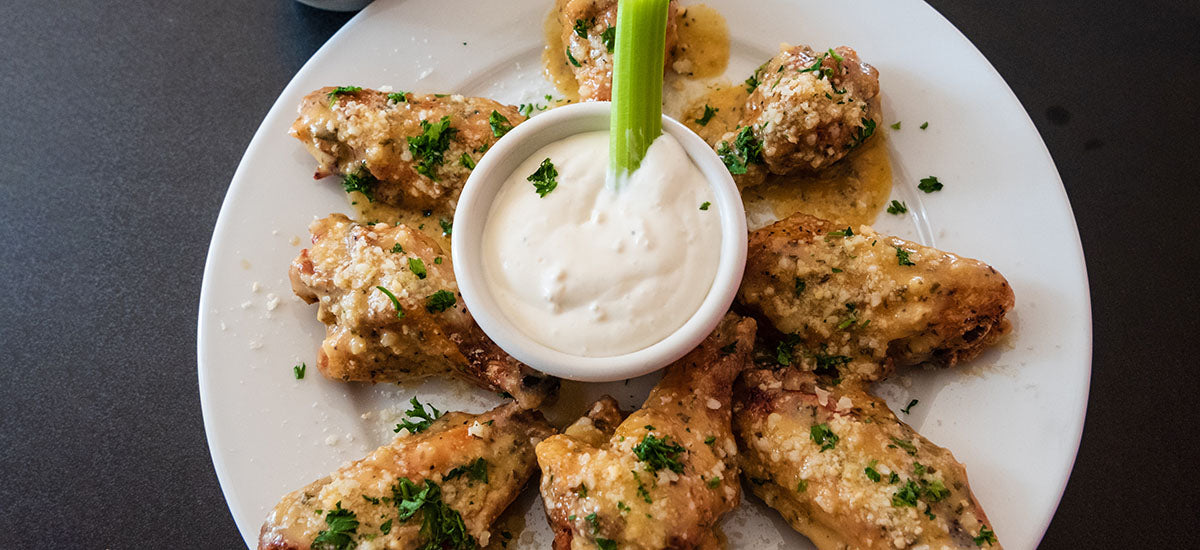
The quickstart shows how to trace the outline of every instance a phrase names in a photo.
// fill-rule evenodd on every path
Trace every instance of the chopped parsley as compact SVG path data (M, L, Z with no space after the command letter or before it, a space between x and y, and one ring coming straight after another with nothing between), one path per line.
M633 452L638 459L644 463L647 471L655 472L664 468L678 474L683 472L684 466L678 459L679 455L686 450L678 444L669 442L670 436L665 436L660 439L652 434L647 434L638 445L633 447Z
M578 496L581 498L586 498L588 494L588 489L585 483L582 483L580 487L577 491Z
M410 271L420 279L425 279L427 276L427 271L422 259L414 257L408 259L408 264Z
M852 359L848 356L836 355L829 355L822 352L814 355L816 366L814 373L818 375L829 376L835 376L838 372L838 367L849 363Z
M898 261L898 265L903 266L915 266L916 264L910 260L910 252L899 247L896 247L896 254Z
M827 237L846 237L846 238L854 236L854 234L851 227L847 227L847 228L843 230L839 230L831 231L826 234Z
M569 47L566 50L566 55L570 64L576 67L581 67L581 63L573 56Z
M794 277L794 290L796 295L799 296L806 288L806 282L799 277Z
M892 497L892 504L896 507L915 507L919 496L919 487L910 479L906 484L899 489Z
M461 515L442 500L442 494L439 486L426 479L422 488L406 478L399 478L396 484L392 486L393 501L399 511L399 521L408 521L419 511L422 516L421 536L426 541L419 550L473 550L478 548L477 541L468 533Z
M904 214L908 212L907 207L905 203L901 201L892 200L890 204L887 208L887 212L890 214Z
M389 533L392 527L393 519L389 519L380 525L380 529L381 533L385 535Z
M607 51L611 54L615 49L615 43L616 27L612 26L608 26L601 34L601 37Z
M876 122L872 119L863 117L861 120L862 125L858 127L855 134L852 138L850 143L845 147L848 149L852 149L859 146L868 138L874 134L876 127Z
M837 435L832 432L827 423L815 424L810 429L810 437L813 442L821 446L820 453L834 448L839 439Z
M477 481L488 482L487 460L481 457L470 463L459 466L451 470L444 475L443 481L447 481L452 480L465 474L470 480Z
M588 37L588 29L596 23L594 18L590 20L577 19L574 24L573 30L580 38L587 39Z
M919 403L919 399L911 399L907 406L900 410L905 414L910 414L911 408L915 406Z
M920 129L924 130L928 128L929 124L928 120L920 125Z
M407 102L407 96L409 92L402 91L400 92L388 93L387 96L388 100L396 103L400 103Z
M898 121L894 123L889 126L894 130L900 130L901 128L901 123L902 122Z
M584 517L585 521L589 524L593 533L597 532L599 529L598 517L596 513L593 512Z
M408 418L403 420L394 428L394 432L398 432L406 428L410 433L414 434L422 431L428 428L438 417L444 414L431 404L427 406L420 403L415 395L410 401L411 409L404 412ZM411 419L417 419L415 422Z
M755 137L750 126L743 126L739 131L735 138L732 148L728 142L722 141L717 148L717 153L732 175L746 174L748 165L756 163L760 164L764 163L762 142Z
M543 198L557 187L557 179L558 173L550 158L546 158L541 163L538 168L534 173L527 177L527 181L532 182L536 192Z
M703 115L699 118L694 121L701 126L706 126L710 122L713 117L719 110L718 108L714 108L706 104L704 107L704 111Z
M459 162L463 166L469 170L473 170L476 166L475 160L471 157L469 153L465 152L460 156Z
M442 312L452 307L456 304L456 299L454 294L446 290L439 290L428 297L426 303L426 310L430 313Z
M758 71L757 71L744 81L748 93L752 92L759 86L760 82L758 78Z
M707 211L711 205L711 202L707 201L705 201L700 205L699 209L703 211Z
M383 286L377 286L376 288L380 291L390 300L396 311L397 318L403 318L404 314L399 301L395 295ZM410 268L412 264L412 259L410 259Z
M947 498L950 496L950 492L944 485L942 481L938 480L931 480L933 481L923 482L923 490L925 498L930 502L938 502Z
M905 452L911 456L915 456L917 452L916 446L909 441L893 437L891 439L894 444L905 451Z
M328 93L329 104L331 108L335 106L340 95L361 92L363 88L356 86L338 86Z
M778 364L785 366L791 365L795 346L800 343L801 339L798 334L787 334L778 344L776 350L776 360Z
M395 243L392 248L391 251L393 253L404 253L403 246L399 243Z
M359 523L354 512L341 507L341 501L337 501L334 510L329 510L324 519L328 528L318 532L311 545L314 550L348 550L354 547L354 537L357 533Z
M708 480L707 485L710 489L715 489L720 485L721 481L721 477L714 477Z
M933 176L929 176L929 177L921 179L917 188L926 193L930 193L941 190L943 188L943 184L939 182L937 177Z
M498 138L503 136L507 133L512 130L513 126L508 119L497 111L493 110L489 116L488 120L494 136Z
M808 487L808 482L805 480L800 480L797 485L797 492L806 492Z
M880 474L874 467L877 463L875 460L871 460L867 467L864 470L865 475L873 482L879 482L882 478Z
M635 470L631 470L631 473L634 477L637 484L637 492L638 496L642 498L645 503L650 504L653 502L651 496L640 479L640 478Z
M442 116L438 123L432 124L427 120L420 120L421 134L407 138L410 151L414 158L419 160L416 171L432 180L437 181L436 169L444 163L444 154L449 147L450 142L457 133L457 129L450 126L450 116Z
M982 547L985 543L990 546L998 541L993 531L989 529L986 525L983 525L979 531L979 535L974 537L973 540L976 545Z
M302 362L302 363L293 366L293 371L295 379L300 380L304 378L306 370L306 364Z
M443 258L440 256L436 257L435 256L434 262L435 264L440 265L443 263Z
M919 477L925 475L927 467L918 462L914 462L913 467L913 471L914 475Z
M342 184L344 189L347 193L358 192L362 194L367 198L369 202L373 202L373 190L374 186L378 181L366 166L364 161L355 172L344 175Z
M602 550L617 550L618 546L615 540L600 537L596 537L595 540L599 549Z
M831 54L840 68L841 61L845 59L830 48L827 53L823 53L815 59L812 65L804 69L797 71L802 74L811 72L815 74L817 81L828 77L831 81L834 74L834 69L824 66L824 62ZM845 93L845 90L839 91L834 87L835 92L841 94Z
M899 482L900 478L898 474L894 472L890 475L888 482L890 484L895 484Z
M708 445L712 445L715 441L716 437L712 435L705 437L704 444Z
M453 222L443 218L439 220L439 224L442 229L442 235L448 237L452 235L453 226Z

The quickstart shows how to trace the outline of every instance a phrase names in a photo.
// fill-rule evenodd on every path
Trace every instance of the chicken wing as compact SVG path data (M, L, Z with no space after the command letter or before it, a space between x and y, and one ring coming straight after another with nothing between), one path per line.
M402 436L332 474L282 498L261 529L259 550L294 550L352 548L357 541L371 541L371 548L405 548L474 549L487 543L490 537L489 526L516 497L535 470L534 446L554 432L538 412L523 410L512 402L483 414L447 413L419 433Z
M769 172L774 174L813 173L839 160L874 134L879 119L871 102L879 93L878 71L860 60L855 50L844 46L818 54L807 46L783 46L779 53L756 70L746 86L753 87L738 127L723 137L716 149L743 187L761 183Z
M311 223L312 247L301 252L291 265L290 276L295 294L309 303L319 303L317 318L327 326L327 334L318 354L318 367L324 376L345 381L390 382L453 373L497 392L507 392L525 407L536 407L557 388L557 380L537 373L504 353L483 333L459 299L450 257L429 237L407 225L361 225L338 213Z
M503 134L526 119L516 108L487 99L457 95L422 95L400 92L392 93L348 87L325 87L304 97L290 133L302 142L317 162L316 179L335 174L343 177L343 184L347 191L360 191L368 200L417 208L438 208L451 211L465 181L481 155Z
M755 370L746 373L735 388L734 427L742 454L741 465L752 491L780 513L799 532L809 537L820 550L930 548L1000 548L987 518L970 489L964 467L947 450L934 445L896 417L883 402L852 384L824 385L813 374L789 368L785 371Z
M749 362L756 322L730 315L700 347L669 367L642 407L615 427L620 415L611 399L599 402L586 417L562 434L540 443L536 450L542 473L541 490L550 523L555 532L554 549L692 549L721 547L715 527L719 519L738 504L740 496L736 446L730 431L730 403L732 382Z
M580 100L589 101L607 101L611 99L611 90L618 0L558 0L557 6L559 22L562 30L562 43L567 47L568 61L579 85ZM673 57L673 51L677 38L676 16L678 8L676 0L670 0L667 20L665 65L670 67Z
M843 227L803 214L797 214L750 234L747 266L738 299L786 335L778 346L778 363L799 365L806 370L852 380L873 381L886 377L895 367L926 363L949 366L976 356L1006 333L1010 326L1004 315L1014 306L1013 292L1003 275L984 263L893 237L878 235L869 226Z

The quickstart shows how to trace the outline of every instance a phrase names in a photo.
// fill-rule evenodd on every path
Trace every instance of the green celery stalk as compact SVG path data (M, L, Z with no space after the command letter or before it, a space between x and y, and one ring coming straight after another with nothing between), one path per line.
M620 0L618 11L612 87L612 100L610 130L610 168L615 175L622 176L637 169L654 139L661 134L663 70L665 47L665 32L669 5L668 0Z

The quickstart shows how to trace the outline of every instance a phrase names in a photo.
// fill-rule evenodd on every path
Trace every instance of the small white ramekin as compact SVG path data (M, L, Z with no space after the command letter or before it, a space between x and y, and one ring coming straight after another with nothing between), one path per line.
M517 126L495 144L479 162L466 183L455 211L452 240L453 266L459 289L467 307L486 334L513 357L544 373L567 379L593 382L621 380L653 372L684 356L710 334L730 307L742 279L747 253L747 229L744 209L738 190L727 169L714 151L703 139L674 119L663 116L663 129L680 143L711 185L722 228L718 270L708 294L698 309L686 323L660 342L630 353L605 357L578 356L555 350L532 339L515 326L497 304L487 283L481 255L484 231L495 195L518 165L544 146L579 133L608 130L610 120L610 102L588 102L560 107L537 116Z

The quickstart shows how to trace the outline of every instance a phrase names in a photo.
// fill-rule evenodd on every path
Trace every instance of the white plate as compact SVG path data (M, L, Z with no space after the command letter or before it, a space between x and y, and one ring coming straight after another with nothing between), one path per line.
M895 180L894 197L905 200L915 214L905 217L881 214L878 229L990 262L1010 280L1017 297L1014 337L962 369L902 375L879 388L895 410L919 398L921 402L905 420L966 464L974 488L1003 543L1011 549L1035 548L1051 518L1071 470L1083 424L1091 362L1090 305L1083 255L1067 198L1049 154L1019 102L981 54L936 11L916 0L822 2L759 0L751 10L738 0L709 0L727 19L732 37L730 77L738 81L775 52L779 42L808 43L820 48L848 43L880 70L887 123L903 120L903 129L888 136ZM329 40L288 84L254 137L234 177L214 231L200 299L198 350L201 401L214 466L246 544L255 547L261 522L278 498L389 440L391 423L407 398L417 393L442 408L483 411L498 399L458 383L435 381L409 387L352 385L324 380L312 366L305 380L294 380L291 365L304 361L312 365L323 330L312 308L293 297L285 274L290 261L306 243L309 220L349 208L338 184L311 181L314 162L286 132L304 93L325 85L391 86L410 91L484 95L514 104L535 99L552 90L541 78L542 22L552 1L376 1ZM734 548L811 548L753 496L723 524ZM651 380L568 391L561 400L581 411L591 395L610 391L627 406L639 404ZM534 490L516 504L527 508L528 520L518 548L547 548L550 537ZM914 189L918 179L935 174L947 187L929 196Z

